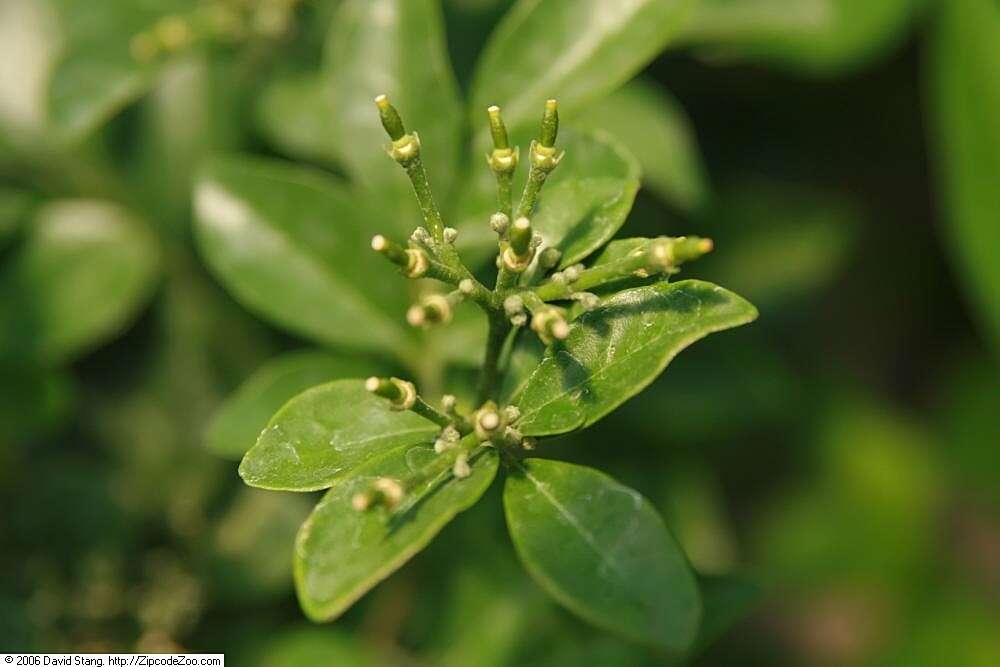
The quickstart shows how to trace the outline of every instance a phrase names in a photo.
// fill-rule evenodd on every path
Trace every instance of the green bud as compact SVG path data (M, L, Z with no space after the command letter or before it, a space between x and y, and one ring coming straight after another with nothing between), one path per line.
M507 130L501 116L501 111L498 106L494 105L487 109L491 134L493 139L494 149L510 149Z
M434 294L423 297L419 303L412 305L407 312L407 320L410 325L416 327L428 327L435 324L448 324L453 316L453 304L447 296L440 294Z
M381 254L394 263L401 267L404 275L411 278L418 278L424 275L428 269L429 259L423 250L414 248L406 249L382 235L377 235L372 238L371 245L372 249Z
M409 410L415 404L417 396L416 389L412 383L395 378L381 378L373 376L367 379L365 383L366 390L378 396L389 399L391 408L398 411Z
M529 251L533 235L533 231L529 219L524 216L515 220L509 231L509 236L510 246L514 253L519 257L523 257L527 255Z
M475 413L473 422L475 432L480 441L491 441L503 433L507 425L506 418L497 408L496 404L489 400Z
M382 125L392 141L395 142L403 138L406 133L406 131L401 118L394 106L390 103L386 95L382 94L375 98L375 103L378 109Z
M548 148L554 147L558 132L559 123L558 108L556 99L549 99L546 102L541 125L541 131L540 142L541 146Z
M550 246L541 252L539 259L539 266L544 270L548 270L558 265L563 253L556 248Z
M531 328L546 345L550 344L556 340L563 340L567 338L569 334L569 326L561 310L555 307L550 306L533 314L531 321Z

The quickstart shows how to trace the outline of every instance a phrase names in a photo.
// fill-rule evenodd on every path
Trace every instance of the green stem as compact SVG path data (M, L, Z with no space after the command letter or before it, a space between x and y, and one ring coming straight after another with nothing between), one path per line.
M489 328L486 351L480 380L479 393L479 400L482 402L494 397L499 377L499 361L504 344L511 327L510 323L502 313L493 313L489 319Z
M548 172L532 166L529 171L528 179L526 183L516 212L512 219L512 221L522 217L530 217L537 203L539 193L547 178Z
M633 256L629 256L619 260L587 269L581 272L578 279L571 283L550 281L534 289L533 294L543 301L555 301L569 298L571 294L582 291L633 275L638 270L644 268L646 260L643 254Z
M439 210L433 196L422 161L419 156L409 161L405 166L406 172L410 180L420 208L422 216L435 241L444 246L444 224Z
M508 172L496 172L498 210L510 218L512 214L512 210L513 204L512 200L513 180L513 174Z
M453 425L454 421L451 417L441 412L429 404L423 399L418 396L411 410L417 414L437 424L442 427Z

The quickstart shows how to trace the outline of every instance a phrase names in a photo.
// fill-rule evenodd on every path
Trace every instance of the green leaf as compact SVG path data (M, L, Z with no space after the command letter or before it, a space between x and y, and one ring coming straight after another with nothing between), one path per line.
M98 3L82 3L77 0L54 0L65 36L65 48L51 75L49 98L50 120L57 130L69 140L79 140L111 118L120 110L146 92L154 84L158 63L140 64L130 54L130 41L133 36L153 27L158 19L171 14L191 11L195 4L190 0L155 0L151 2L136 2L132 0L104 0Z
M539 121L545 99L556 97L567 115L581 110L627 81L669 44L690 14L693 0L634 0L624 3L617 0L520 0L510 9L492 35L479 61L472 86L470 113L474 127L482 127L485 110L490 104L500 104L505 120L512 131Z
M545 246L554 246L563 250L562 267L581 260L608 241L622 225L630 210L639 186L640 167L629 151L606 132L575 132L567 129L561 133L558 144L565 152L564 158L545 185L532 221L534 229L542 235ZM486 167L474 171L463 187L457 207L456 226L460 231L458 242L460 248L467 251L477 251L488 248L495 253L496 239L487 222L497 206L495 179ZM522 168L515 186L518 193L527 170Z
M704 48L712 57L764 62L807 75L835 75L862 66L887 52L900 42L927 0L740 0L704 0L697 5L691 20L686 25L680 40Z
M294 570L300 602L307 616L316 621L333 620L360 597L426 546L452 518L475 503L489 487L497 472L498 460L495 450L485 449L471 459L472 475L463 479L454 478L449 473L407 493L416 501L390 515L380 508L359 512L351 507L352 496L363 490L376 478L387 477L401 480L414 473L409 465L411 447L400 447L373 459L340 480L322 499L301 529L296 542Z
M29 150L41 141L48 121L48 84L51 71L59 52L61 39L58 18L50 3L39 0L4 0L0 5L0 102L0 156L4 156L10 148Z
M404 204L406 213L413 215L417 211L404 171L383 151L389 140L381 125L373 101L378 94L387 94L402 116L408 130L418 132L422 143L421 155L438 197L443 197L450 187L459 153L462 113L454 78L446 52L440 6L435 0L347 0L338 12L329 39L325 66L337 108L337 122L332 126L345 164L354 178L378 189L381 197ZM386 197L386 191L394 193L395 197Z
M369 245L374 228L362 203L335 179L279 162L234 157L210 160L197 179L195 191L196 239L209 266L240 302L266 318L297 333L325 343L400 354L409 344L409 336L400 323L406 308L403 278L393 278L393 269L371 253Z
M984 329L992 335L996 350L1000 350L1000 265L995 254L1000 244L1000 226L997 214L1000 209L1000 191L996 183L996 174L1000 172L1000 78L996 75L1000 64L1000 6L988 0L942 3L932 45L930 77L937 147L941 158L939 172L946 208L946 230L954 260L958 265L964 287L977 309L977 315Z
M275 414L240 464L239 473L248 485L272 490L311 491L328 488L338 479L351 473L360 465L375 456L401 446L429 442L441 428L412 412L391 410L388 401L372 394L364 388L364 380L337 380L315 387L295 397Z
M159 251L156 240L145 224L117 204L96 200L57 200L41 208L26 230L26 237L0 269L0 357L21 361L31 360L52 364L65 362L103 342L130 323L152 294L159 267Z
M274 76L261 91L255 110L256 126L267 141L278 150L290 156L331 165L341 161L340 146L334 135L335 106L332 88L319 72L281 72Z
M566 463L529 458L509 475L504 490L504 506L511 537L520 558L533 578L563 605L587 621L637 641L676 653L686 650L695 639L701 614L701 602L695 578L683 553L650 503L635 491L596 470Z
M590 425L642 390L659 375L676 354L692 343L712 333L744 324L757 318L757 310L742 298L720 287L701 281L687 280L676 283L663 282L618 293L574 321L567 340L549 347L544 358L512 403L520 407L522 415L519 427L525 435L555 435Z
M251 448L271 418L286 402L307 389L333 380L375 374L380 370L376 363L361 358L344 356L317 350L290 352L273 359L263 365L226 400L215 415L206 433L206 443L209 449L219 456L238 460Z
M585 128L604 129L614 136L635 156L642 167L644 184L669 204L686 211L695 209L703 205L709 192L693 129L682 108L662 87L638 78L609 95L598 104L591 105L570 122Z
M533 227L543 238L543 247L557 247L562 253L559 266L564 267L577 263L605 244L620 228L629 214L640 184L640 169L632 156L608 135L597 133L598 141L589 145L582 143L579 147L591 150L598 149L597 155L576 154L581 166L575 168L575 174L588 174L575 177L573 171L562 177L554 177L544 190L532 221ZM584 165L599 165L602 169L588 168Z

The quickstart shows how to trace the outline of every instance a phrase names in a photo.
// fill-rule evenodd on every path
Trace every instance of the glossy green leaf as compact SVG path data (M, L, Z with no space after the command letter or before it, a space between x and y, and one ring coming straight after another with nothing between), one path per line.
M76 0L53 0L65 37L64 49L51 75L49 94L50 120L60 133L70 139L79 139L104 123L125 106L147 91L155 81L156 63L141 64L130 54L130 40L135 34L151 29L159 18L181 12L189 12L196 4L191 0L155 0L151 2L136 2L132 0L104 0L98 3L87 3Z
M314 350L286 353L264 364L225 401L214 417L206 433L206 443L209 449L219 456L234 459L240 459L253 445L274 414L289 400L312 387L339 379L359 377L381 373L380 365L367 359Z
M306 614L313 620L322 621L336 618L360 597L426 546L455 515L473 505L489 487L497 472L498 458L495 450L486 449L471 459L472 475L463 479L453 478L450 473L408 492L416 502L407 502L391 516L379 508L359 513L351 507L351 498L379 477L402 479L413 473L408 462L411 447L400 447L373 459L343 478L327 492L299 532L295 549L294 572L300 602Z
M64 362L106 340L130 323L151 295L159 269L159 250L156 240L144 223L115 203L80 199L55 201L43 207L27 227L23 244L10 250L12 254L0 268L0 356L18 361L33 360L52 364Z
M938 171L944 195L946 219L945 231L951 243L952 254L960 269L963 285L977 309L978 318L1000 351L1000 266L996 254L1000 241L1000 191L997 187L996 174L1000 172L1000 21L1000 6L989 0L967 0L943 4L932 44L930 79L938 151L942 159Z
M809 75L837 74L872 61L899 43L927 0L739 0L703 0L697 6L691 19L684 28L680 41L703 47L712 57L764 62Z
M196 235L203 257L219 278L242 303L272 321L302 335L330 344L398 353L408 344L408 334L401 324L406 307L403 278L393 275L393 269L370 250L370 239L375 230L362 203L335 179L283 163L236 157L210 160L197 179L195 193Z
M309 389L295 397L273 416L240 464L239 472L244 481L251 486L273 490L310 491L328 488L338 479L351 473L360 465L373 457L400 446L429 442L441 428L412 412L391 410L388 401L365 391L363 380L339 380Z
M255 110L256 127L270 144L290 157L298 157L323 163L337 163L341 160L340 145L335 138L335 106L332 88L320 72L282 72L273 77L261 91Z
M545 99L556 97L567 114L579 111L627 81L670 43L688 17L694 2L689 0L551 0L544 2L521 0L510 9L492 35L479 61L472 86L470 114L475 128L481 127L484 111L490 104L499 104L503 109L505 121L513 129L538 122Z
M9 147L28 148L41 139L48 122L48 84L51 71L59 52L61 38L58 17L50 4L40 0L4 0L0 5L0 157Z
M379 188L383 198L390 191L412 217L417 211L405 174L383 149L390 142L381 125L373 101L378 94L387 94L402 116L408 130L418 132L422 143L421 155L438 198L448 192L458 159L462 114L454 78L446 52L440 6L436 0L347 0L338 11L329 39L325 67L336 100L337 118L332 127L346 166L357 180Z
M580 261L608 241L622 225L630 210L639 186L640 168L634 157L615 138L604 132L577 132L567 130L561 132L558 144L565 152L563 160L546 182L532 221L534 229L542 235L545 246L555 246L564 252L561 262L564 266ZM456 226L460 231L458 242L460 248L467 251L488 248L495 253L496 238L488 226L489 215L497 208L495 179L485 166L474 171L463 187L457 207ZM526 169L522 169L515 184L518 194L525 176Z
M511 537L520 558L533 578L562 604L586 620L627 637L677 654L687 649L695 639L701 614L701 602L695 578L683 553L650 503L635 491L596 470L567 463L529 458L511 472L504 489L504 506Z
M549 347L542 362L532 374L523 388L511 401L522 410L521 430L527 435L555 435L590 425L639 392L655 379L681 350L709 334L744 324L757 318L757 310L742 298L720 287L702 281L686 280L678 283L663 282L618 293L574 321L567 340Z
M680 105L662 87L638 78L604 98L600 103L590 105L578 116L568 122L582 127L605 130L621 142L636 158L642 167L644 185L670 204L682 210L693 210L704 204L708 188L693 128Z

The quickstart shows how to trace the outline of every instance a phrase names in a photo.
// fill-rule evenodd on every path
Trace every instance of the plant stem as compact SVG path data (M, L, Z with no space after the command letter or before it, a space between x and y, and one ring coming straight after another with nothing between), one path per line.
M454 421L451 417L441 412L429 404L422 398L418 396L411 410L417 414L443 427L453 425Z
M444 247L444 224L439 210L433 196L422 161L418 156L405 165L406 172L410 180L420 208L422 216L433 238Z
M511 327L510 323L503 314L494 312L489 317L489 330L486 351L481 374L479 390L479 400L482 402L494 397L499 374L499 361L504 344Z
M534 295L542 301L555 301L569 298L573 293L587 290L609 282L631 276L638 270L644 268L646 261L644 254L634 254L613 262L593 267L582 271L577 279L571 283L551 281L539 286L529 293ZM526 298L525 303L530 305Z

